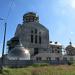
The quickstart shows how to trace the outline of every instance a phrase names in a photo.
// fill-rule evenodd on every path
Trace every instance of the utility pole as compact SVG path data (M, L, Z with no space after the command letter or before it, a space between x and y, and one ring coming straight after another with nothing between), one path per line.
M1 64L1 73L3 71L4 61L4 56L5 44L6 33L7 23L5 23L4 26L4 31L3 44L2 51ZM4 20L5 19L0 18L0 20Z
M5 44L6 32L7 23L5 23L4 35L3 42L2 54L2 68L3 70L4 62L4 56Z

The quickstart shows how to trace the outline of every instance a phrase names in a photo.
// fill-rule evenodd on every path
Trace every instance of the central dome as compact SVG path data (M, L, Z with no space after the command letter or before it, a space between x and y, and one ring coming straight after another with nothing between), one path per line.
M23 46L18 45L12 49L8 54L8 59L11 60L30 60L30 55L29 50L24 48Z

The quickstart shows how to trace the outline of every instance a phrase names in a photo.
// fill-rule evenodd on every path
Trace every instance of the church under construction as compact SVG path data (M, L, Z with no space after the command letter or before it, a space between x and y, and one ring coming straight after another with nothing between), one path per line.
M12 38L8 41L7 42L8 50L8 54L7 52L6 58L8 61L5 61L7 64L14 61L15 61L16 64L16 60L18 64L18 61L20 66L26 64L35 63L33 62L37 63L40 62L44 63L47 62L53 64L62 64L66 63L66 62L71 60L75 60L75 48L70 41L70 45L69 45L64 49L66 52L63 56L62 52L63 50L62 45L57 42L52 42L49 38L49 31L44 25L40 24L39 20L39 16L35 15L37 14L33 12L29 12L25 14L24 14L23 18L23 22L22 24L18 24L14 37ZM8 62L9 60L11 62Z

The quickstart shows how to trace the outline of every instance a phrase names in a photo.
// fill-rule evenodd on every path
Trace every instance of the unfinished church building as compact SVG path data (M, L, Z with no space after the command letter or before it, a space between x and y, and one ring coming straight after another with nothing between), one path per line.
M23 24L21 25L22 24L18 24L14 37L9 41L8 41L7 45L8 43L8 49L9 47L8 52L8 58L10 54L10 57L12 55L16 56L13 54L12 53L13 49L14 51L15 52L14 48L18 46L16 45L22 45L25 49L29 50L30 55L30 59L34 59L34 55L35 56L40 53L41 53L45 50L48 50L49 40L49 33L48 29L43 26L43 25L39 23L39 19L38 15L37 17L35 13L31 12L28 13L23 16ZM17 51L15 54L17 54L18 50Z
M39 23L39 17L35 14L37 13L31 12L27 12L29 13L24 14L23 19L23 24L18 24L17 29L16 27L16 31L14 37L10 39L7 43L8 48L8 52L7 56L8 60L34 60L38 61L45 60L51 61L52 60L59 61L66 60L69 59L68 60L71 58L68 58L68 55L69 54L71 50L67 49L70 47L66 47L66 49L68 52L68 54L65 55L62 55L62 45L57 42L54 42L53 44L53 42L49 40L49 31L46 27ZM75 53L75 48L72 48L73 50ZM74 52L73 54L74 57ZM70 54L69 57L71 56Z

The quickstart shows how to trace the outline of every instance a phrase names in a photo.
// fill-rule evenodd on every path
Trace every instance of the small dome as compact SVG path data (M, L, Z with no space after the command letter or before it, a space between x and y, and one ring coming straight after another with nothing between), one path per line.
M26 49L22 46L18 46L20 45L17 46L11 50L8 54L8 59L11 60L30 60L30 54L28 49Z
M75 45L73 45L70 41L69 44L65 49L67 50L68 49L75 49Z
M68 45L66 48L66 49L73 48L74 48L72 45Z
M67 56L68 55L74 56L75 54L75 47L71 44L69 45L65 48Z

